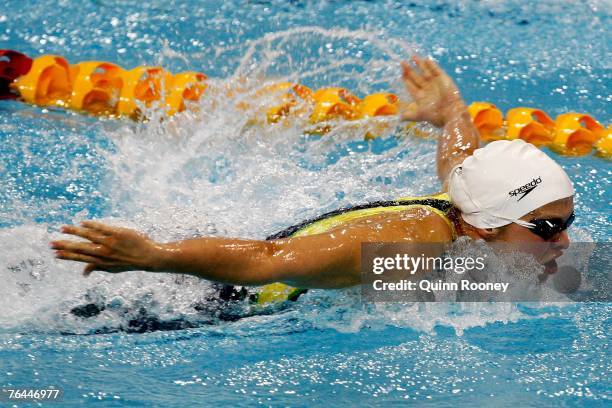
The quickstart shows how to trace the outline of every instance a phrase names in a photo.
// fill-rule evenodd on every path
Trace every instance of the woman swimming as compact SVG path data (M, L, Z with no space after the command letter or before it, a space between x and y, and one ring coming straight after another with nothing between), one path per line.
M299 288L338 288L359 285L361 280L360 257L362 242L447 243L461 236L492 242L546 243L543 245L525 245L525 250L545 265L545 272L554 273L557 269L555 260L570 243L565 229L573 222L573 187L567 175L560 166L539 149L521 140L493 142L479 149L479 135L472 123L465 104L453 80L432 60L413 57L415 66L403 62L403 80L414 101L403 109L402 119L413 121L425 121L444 129L438 141L437 172L446 194L417 200L399 200L377 203L344 210L304 223L264 240L249 240L230 238L198 238L168 243L157 243L134 230L112 227L95 221L85 221L79 226L63 226L62 232L89 240L85 242L65 240L51 242L57 258L85 263L84 275L88 275L97 270L114 273L135 270L189 274L212 281L235 285L255 286L279 282Z

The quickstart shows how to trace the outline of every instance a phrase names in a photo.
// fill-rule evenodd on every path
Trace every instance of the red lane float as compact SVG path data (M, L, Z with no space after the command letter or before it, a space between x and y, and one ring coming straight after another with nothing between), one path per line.
M32 64L32 59L24 54L10 50L0 50L0 100L5 99L17 99L20 95L16 92L14 92L10 86L16 79L26 74L30 71Z

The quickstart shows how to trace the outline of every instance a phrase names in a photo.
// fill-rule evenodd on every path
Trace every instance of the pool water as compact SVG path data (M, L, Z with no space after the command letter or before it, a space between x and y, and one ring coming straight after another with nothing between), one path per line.
M611 397L609 336L611 309L609 303L473 303L363 304L357 290L311 291L288 307L255 312L246 305L209 305L205 314L201 309L215 288L193 277L135 272L118 275L95 273L85 280L77 265L55 260L47 242L60 237L58 226L91 218L138 229L161 241L204 235L262 238L298 221L350 204L439 191L435 170L435 141L405 136L394 130L376 140L363 141L364 128L341 122L324 138L305 135L302 122L270 127L250 124L257 111L239 111L235 107L241 96L209 93L202 99L200 112L146 123L104 119L2 101L0 111L0 386L63 387L65 407L97 404L101 406L322 406L331 403L370 406L409 404L435 406L609 406ZM247 88L278 80L298 81L310 87L343 86L360 95L381 91L404 92L399 81L399 61L414 52L433 56L457 81L467 101L490 100L503 110L522 105L542 108L552 116L569 111L587 112L606 125L611 122L610 9L608 1L544 1L530 4L518 1L369 1L341 2L265 1L183 2L165 1L7 1L0 10L0 46L33 55L60 54L70 61L109 60L125 67L159 64L174 72L191 69L205 72L219 88L238 83ZM576 221L569 234L577 241L609 242L611 231L611 162L594 157L568 158L550 153L569 173L576 187ZM69 310L88 303L104 304L105 310L89 319L76 316Z

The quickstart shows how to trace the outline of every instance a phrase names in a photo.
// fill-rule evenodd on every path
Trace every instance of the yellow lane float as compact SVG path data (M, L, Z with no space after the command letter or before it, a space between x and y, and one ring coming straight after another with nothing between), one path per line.
M595 147L598 157L611 158L608 136L611 132L589 115L573 112L561 114L554 120L542 110L525 107L514 108L509 110L505 121L498 110L491 104L487 102L473 102L468 109L477 128L483 140L505 139L510 140L519 138L538 146L546 146L559 154L570 156L580 156L589 154ZM495 135L491 136L491 129L494 129Z
M284 82L265 87L260 91L269 94L280 93L280 104L272 106L266 110L266 116L268 124L276 123L285 118L291 113L299 114L303 112L295 112L295 108L301 103L311 103L313 100L313 91L309 88L300 84L288 82ZM258 96L262 96L260 93Z
M605 131L603 137L596 143L595 147L597 156L605 158L612 158L612 126L609 126Z
M556 127L555 136L550 148L558 153L566 155L584 155L590 153L594 145L604 136L605 128L589 115L571 112L559 115L556 119Z
M546 113L541 110L524 107L518 107L509 110L507 114L507 126L506 139L511 140L519 138L524 140L537 146L541 146L550 143L553 139L553 134L555 127L555 122Z
M363 119L388 116L395 116L399 114L399 100L396 95L389 93L376 93L365 96L361 101L357 107L359 119ZM381 123L375 123L365 132L365 139L368 140L374 139L386 133L391 129L388 123L383 122Z
M120 115L138 118L142 117L142 111L141 107L146 108L152 107L154 102L160 101L171 81L171 74L160 67L155 67L141 66L128 71L124 71L122 75L123 85L120 95L117 110Z
M374 93L376 94L367 95L360 103L357 108L359 113L359 118L367 117L395 115L399 114L398 99L396 95L388 93Z
M33 60L32 65L28 73L15 79L11 86L21 97L25 102L41 106L56 106L67 107L67 101L70 99L72 91L72 74L71 69L67 61L63 57L52 55L44 55Z
M341 118L347 120L352 120L360 117L358 107L361 100L344 88L334 87L320 89L316 91L313 96L314 101L314 105L310 119L310 123L316 123L330 120L331 119Z
M197 109L198 102L207 89L207 75L197 72L185 72L173 74L160 67L141 66L128 70L110 62L86 61L71 65L62 56L48 55L32 58L12 50L0 50L0 99L20 99L25 102L41 106L57 106L98 115L129 117L133 119L146 119L142 109L163 109L163 115L169 116L190 109ZM355 122L359 126L366 126L365 138L374 138L386 133L386 126L395 126L386 120L370 121L369 118L399 115L402 102L392 93L374 93L360 98L345 88L331 87L314 90L295 82L281 82L264 86L254 91L248 89L228 90L228 95L241 96L236 106L254 116L248 124L273 124L299 116L305 119L310 127L306 132L322 135L330 131L336 120L348 121L367 120L367 123ZM508 110L505 120L502 111L490 102L474 102L467 108L483 141L519 138L539 146L546 146L560 154L574 156L586 155L594 150L599 157L612 159L612 131L587 114L573 112L561 114L554 120L542 110L529 107L518 107ZM409 122L406 128L413 128L411 133L427 137L426 131Z
M467 108L472 118L474 124L480 134L482 140L487 141L504 139L505 133L502 128L503 124L503 114L494 104L486 102L474 102Z
M186 108L186 103L195 103L201 98L206 88L206 82L207 76L201 73L195 72L183 72L174 75L170 81L166 98L167 114L172 115L178 112L183 112Z
M105 62L91 61L86 61L74 65L72 70L74 76L71 95L68 105L71 109L82 111L86 111L98 115L111 115L115 114L123 85L122 75L124 70L115 64Z

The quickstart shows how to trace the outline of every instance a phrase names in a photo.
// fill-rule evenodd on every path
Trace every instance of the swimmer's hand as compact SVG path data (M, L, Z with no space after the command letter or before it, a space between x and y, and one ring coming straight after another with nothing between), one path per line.
M64 240L51 242L51 246L56 252L56 258L86 263L83 273L84 277L90 275L93 271L122 272L136 270L155 271L160 263L160 245L136 231L126 228L112 227L101 223L90 221L81 222L81 227L73 226L65 226L60 229L63 233L86 239L90 242Z
M438 138L437 160L437 173L445 191L448 187L448 181L451 170L457 165L461 163L479 147L480 141L479 134L473 123L459 90L453 80L434 61L413 56L413 60L419 71L407 62L402 63L404 83L414 101L403 109L402 119L412 121L427 121L435 126L443 128L443 134Z
M450 120L457 109L466 109L458 88L453 81L432 59L422 59L413 55L414 67L406 61L402 62L403 73L402 78L406 87L413 99L413 103L408 104L403 110L401 119L415 122L426 121L438 127L442 127Z

